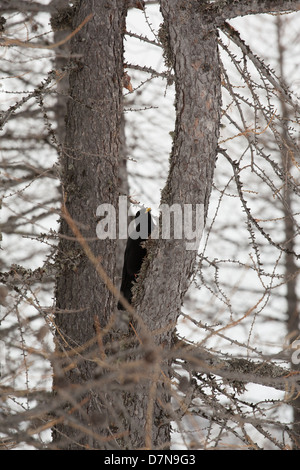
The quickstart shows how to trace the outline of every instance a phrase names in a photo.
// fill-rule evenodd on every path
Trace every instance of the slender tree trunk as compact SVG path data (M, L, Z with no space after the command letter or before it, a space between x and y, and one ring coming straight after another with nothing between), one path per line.
M70 85L63 162L62 184L64 193L63 214L72 218L67 220L63 217L61 223L59 249L57 259L58 270L56 292L56 356L54 360L54 389L65 406L61 411L61 417L53 432L54 444L63 449L94 448L105 448L105 438L101 439L103 422L106 429L110 428L107 405L103 406L104 392L86 386L95 378L95 358L99 353L99 345L92 340L106 326L116 301L98 274L95 267L78 242L69 224L72 219L97 259L112 280L115 274L116 240L98 240L96 236L96 209L100 203L110 203L117 208L118 194L118 166L122 109L123 41L125 10L124 3L116 0L105 2L93 0L80 0L78 4L73 23L74 29L88 21L74 36L71 45L71 56L78 67L70 73ZM77 392L81 387L86 387L86 393Z
M297 275L298 269L295 257L293 253L295 249L296 228L293 216L292 191L287 183L284 188L284 217L286 245L290 252L285 254L285 272L287 280L286 302L287 306L287 327L288 337L291 344L300 337L299 322L299 315L297 289ZM290 154L293 144L290 140L287 130L290 117L286 103L283 99L281 102L281 110L282 120L285 125L282 128L282 140L285 144L282 149L281 155L283 168L287 174L291 173L293 165ZM280 75L283 82L286 82L285 59L285 50L282 40L284 20L278 16L276 20L277 26L278 61L279 61ZM294 440L294 449L300 449L300 397L296 397L293 401L293 409L294 419L293 426ZM299 364L291 364L293 370L300 370Z

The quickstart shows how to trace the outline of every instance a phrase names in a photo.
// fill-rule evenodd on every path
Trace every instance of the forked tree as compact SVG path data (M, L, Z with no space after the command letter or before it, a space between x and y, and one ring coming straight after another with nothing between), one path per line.
M299 198L297 153L299 149L292 130L286 120L287 112L296 129L299 123L299 108L296 100L268 66L255 55L228 21L237 17L265 13L282 13L299 10L300 1L238 1L160 0L160 8L163 20L155 41L163 49L166 71L158 74L174 85L176 118L167 179L161 194L161 204L192 207L195 222L198 207L202 207L204 247L188 249L186 236L175 239L172 229L168 238L154 238L146 241L147 253L133 290L134 300L132 306L122 300L127 311L125 317L116 307L119 295L117 263L118 239L96 237L97 206L110 203L115 208L126 186L123 89L131 90L129 63L124 67L124 40L128 8L146 9L144 2L80 0L57 11L58 2L51 2L52 25L68 27L67 37L55 46L68 44L69 62L53 72L24 99L11 106L1 117L3 127L28 100L35 99L42 114L49 141L58 153L59 163L55 168L60 190L60 229L56 235L55 258L40 270L30 271L16 266L2 274L2 282L24 299L35 283L55 276L55 305L49 312L42 309L32 293L32 304L54 334L55 349L47 354L53 369L53 392L32 393L33 407L11 417L0 429L10 442L26 421L30 425L18 441L38 446L32 436L52 427L52 440L47 447L65 449L170 449L173 429L180 434L181 445L186 448L222 447L225 442L257 449L261 446L252 439L249 426L269 445L281 449L300 446L298 430L273 417L267 401L255 404L240 397L248 383L287 392L284 399L272 402L272 407L282 404L296 405L299 388L297 373L279 365L247 343L226 336L229 329L257 316L267 304L276 279L279 285L291 280L276 273L282 256L294 263L298 256L296 240L283 240L256 215L252 206L255 189L263 183L284 211L284 221L293 223L292 239L297 235L297 221L289 198ZM207 223L212 193L220 191L215 215L228 195L238 200L244 216L246 238L250 240L252 264L244 262L243 267L253 272L261 284L257 299L250 306L245 302L242 316L236 316L219 276L222 261L205 254L215 222L215 216ZM192 281L203 286L222 302L227 316L223 324L199 320L183 313L182 306ZM65 128L55 132L44 100L56 80L60 81L68 73L69 81ZM201 340L178 337L176 328L182 315L202 333ZM236 357L210 344L217 337L241 349L242 353ZM261 254L265 245L279 254L271 271ZM263 146L263 138L268 134L282 158L277 161ZM230 175L222 188L214 178L215 169L222 166ZM4 40L7 47L23 45L7 36ZM14 2L5 2L2 13L14 11ZM238 73L240 83L233 83L230 66ZM206 278L205 267L214 271L213 283ZM281 112L273 107L278 98L285 105ZM294 340L298 335L298 324L296 320L292 333ZM245 148L233 146L238 139L245 141ZM267 216L268 220L280 218L277 212ZM248 115L256 120L251 128L247 121ZM13 328L23 328L18 316ZM141 68L156 77L156 70ZM227 125L219 134L221 121ZM38 8L37 2L27 8Z

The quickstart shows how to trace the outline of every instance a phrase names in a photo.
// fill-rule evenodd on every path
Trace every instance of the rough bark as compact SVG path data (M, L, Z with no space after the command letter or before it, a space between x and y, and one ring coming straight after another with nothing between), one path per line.
M65 212L69 214L110 278L114 279L116 246L115 240L98 240L96 236L96 209L100 203L110 203L117 207L118 193L118 165L122 104L123 40L125 9L120 1L101 2L89 0L80 1L74 18L74 29L90 15L90 21L74 36L71 46L71 54L76 54L78 67L70 73L70 85L63 161L61 162ZM94 346L88 346L97 332L102 330L109 320L115 301L93 265L82 250L66 220L62 219L60 234L61 238L57 257L58 271L56 291L56 307L57 347L54 362L54 388L60 396L65 395L74 407L80 408L80 414L74 413L54 428L54 444L65 449L82 448L103 448L103 441L94 437L102 434L101 422L107 422L100 395L91 389L87 395L78 397L72 404L70 389L87 383L94 377L95 367L94 356L100 351ZM78 346L82 347L80 355L73 358L68 356ZM59 356L62 360L61 368L57 365Z

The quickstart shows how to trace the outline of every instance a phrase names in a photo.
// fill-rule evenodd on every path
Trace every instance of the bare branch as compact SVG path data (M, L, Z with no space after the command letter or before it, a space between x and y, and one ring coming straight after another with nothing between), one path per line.
M229 24L226 21L222 28L222 29L233 41L253 63L256 67L274 87L277 90L282 94L283 98L289 102L293 106L298 113L300 109L300 107L292 97L290 92L282 82L275 74L262 60L254 54L250 48L241 37L238 31Z
M253 383L277 389L282 391L293 390L296 396L300 389L300 377L299 372L294 372L271 362L255 361L242 358L223 358L220 356L212 354L193 345L184 344L184 342L180 342L182 347L177 349L176 360L181 359L186 360L184 368L190 371L195 370L199 372L217 375L231 382L238 381L242 383Z
M256 14L269 13L292 12L298 11L300 8L300 0L227 0L221 0L209 5L206 4L202 6L213 14L215 14L218 22L234 18L238 16L252 15Z
M15 11L27 14L30 13L35 13L44 12L51 13L57 10L51 5L51 1L49 4L45 4L37 2L33 2L24 0L2 0L1 3L0 12L3 13L7 12L10 13Z

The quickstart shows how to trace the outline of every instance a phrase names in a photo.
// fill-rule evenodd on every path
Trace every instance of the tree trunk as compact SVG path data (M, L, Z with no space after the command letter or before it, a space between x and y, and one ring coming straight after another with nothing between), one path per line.
M201 12L195 12L195 3L161 0L161 9L165 20L160 33L164 46L166 59L173 64L176 80L176 126L168 178L162 194L161 202L170 205L178 203L184 212L184 204L192 205L195 222L196 204L202 205L206 214L210 195L218 145L221 87L217 41L217 31ZM137 311L157 345L155 351L148 352L154 345L141 333L141 339L144 349L144 378L136 389L137 393L134 399L130 393L127 405L131 418L131 438L133 447L166 448L170 445L170 416L171 377L167 357L173 344L176 321L187 289L196 258L198 246L191 250L186 250L186 238L173 240L172 231L170 239L153 240L148 246L148 256L142 267L142 272L135 292Z
M99 353L100 346L93 341L97 332L101 337L101 332L107 323L116 301L75 237L70 225L72 219L89 245L93 253L110 278L114 279L115 271L116 240L99 240L96 236L96 208L102 203L109 203L117 208L118 194L118 166L122 109L123 41L125 10L123 3L116 0L101 2L93 0L82 0L78 4L73 23L74 29L79 26L89 17L89 21L74 35L71 45L71 53L77 66L70 74L70 85L63 161L62 166L62 183L64 195L63 212L67 219L62 217L57 262L58 270L56 290L56 354L54 360L54 389L64 405L53 432L54 443L57 447L67 449L90 448L105 448L102 425L109 429L107 403L104 411L101 392L86 385L95 377L96 363L94 359ZM80 386L87 388L86 393L81 393Z
M298 268L294 254L297 229L293 215L293 194L291 189L287 183L284 188L284 219L285 229L286 247L290 251L285 254L284 263L285 273L287 281L286 301L287 309L287 331L290 344L294 341L299 338L300 333L299 326L299 315L297 289L297 284ZM289 122L293 119L289 114L288 108L284 99L281 99L281 113L284 123L281 130L282 140L285 144L281 151L282 166L289 176L292 172L291 150L294 146L289 136L288 129ZM282 18L278 16L276 20L277 28L278 58L281 79L285 85L286 80L285 75L285 49L283 45L283 22ZM300 438L300 397L297 395L293 402L293 411L294 419L293 423L294 445L294 449L299 449L300 445L299 436ZM300 365L291 363L292 369L300 372Z

